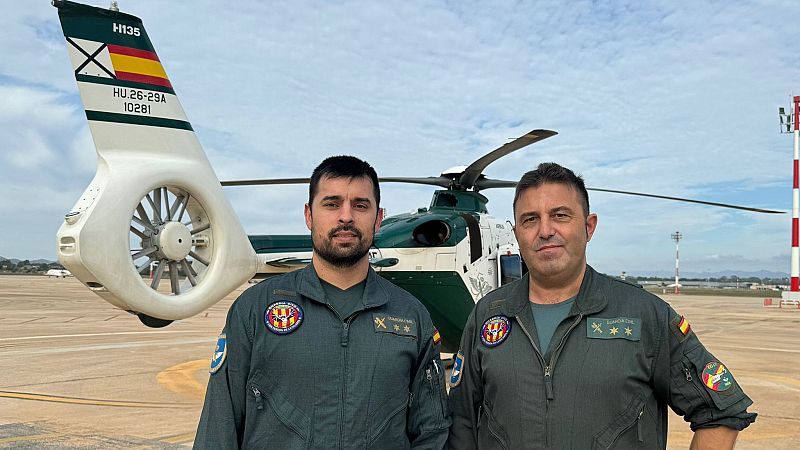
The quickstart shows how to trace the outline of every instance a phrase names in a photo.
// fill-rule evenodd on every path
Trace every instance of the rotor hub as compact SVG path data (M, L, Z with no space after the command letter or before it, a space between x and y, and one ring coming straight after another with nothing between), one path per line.
M152 237L154 245L158 246L158 251L166 258L173 261L180 261L188 256L192 247L192 236L190 231L187 226L182 223L175 221L171 221L157 227L158 233Z

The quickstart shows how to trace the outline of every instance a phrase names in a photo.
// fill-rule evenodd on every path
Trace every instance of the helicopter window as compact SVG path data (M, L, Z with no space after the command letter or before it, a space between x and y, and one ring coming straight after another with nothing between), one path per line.
M507 284L521 278L523 274L521 259L519 255L500 255L501 286Z
M457 197L451 194L445 194L447 193L438 195L436 201L435 206L440 207L452 208L456 207L458 202Z

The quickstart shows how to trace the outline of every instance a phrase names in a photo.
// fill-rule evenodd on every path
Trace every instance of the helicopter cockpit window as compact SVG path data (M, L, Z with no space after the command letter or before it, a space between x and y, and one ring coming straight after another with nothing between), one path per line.
M501 285L505 285L521 278L523 276L521 259L519 255L501 255L500 258Z
M448 194L438 194L435 205L436 207L453 208L457 206L458 200L456 196L451 194Z
M433 220L424 223L416 227L413 232L414 240L422 246L436 246L441 245L449 239L451 232L450 226L446 222L438 220Z

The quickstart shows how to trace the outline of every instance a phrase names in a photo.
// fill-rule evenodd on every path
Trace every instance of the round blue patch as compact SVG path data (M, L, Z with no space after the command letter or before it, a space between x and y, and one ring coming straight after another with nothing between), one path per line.
M226 340L226 335L227 334L223 333L219 335L215 348L214 352L211 359L211 363L209 372L212 374L216 373L222 366L226 358L227 349Z
M456 387L460 383L462 376L464 364L464 356L462 352L458 351L457 355L456 355L451 373L450 380L450 387L452 388Z
M301 325L304 316L302 308L296 303L288 301L278 301L268 306L265 312L264 320L267 327L271 332L280 335L286 335L296 330Z
M498 316L494 316L485 321L481 331L481 341L488 347L492 347L500 345L508 336L510 333L511 327L511 323L507 316L499 315Z

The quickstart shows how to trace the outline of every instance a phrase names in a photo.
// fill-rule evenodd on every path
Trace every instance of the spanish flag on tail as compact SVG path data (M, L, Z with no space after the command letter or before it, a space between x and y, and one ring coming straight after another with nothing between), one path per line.
M156 53L139 17L117 11L98 8L63 0L55 0L53 4L59 8L59 16L66 41L69 55L90 125L99 123L112 124L119 130L119 124L158 127L165 131L167 129L193 131L179 102L160 59Z
M115 74L117 79L122 80L146 84L157 85L171 88L171 85L156 53L151 51L117 45L108 44L108 50Z

